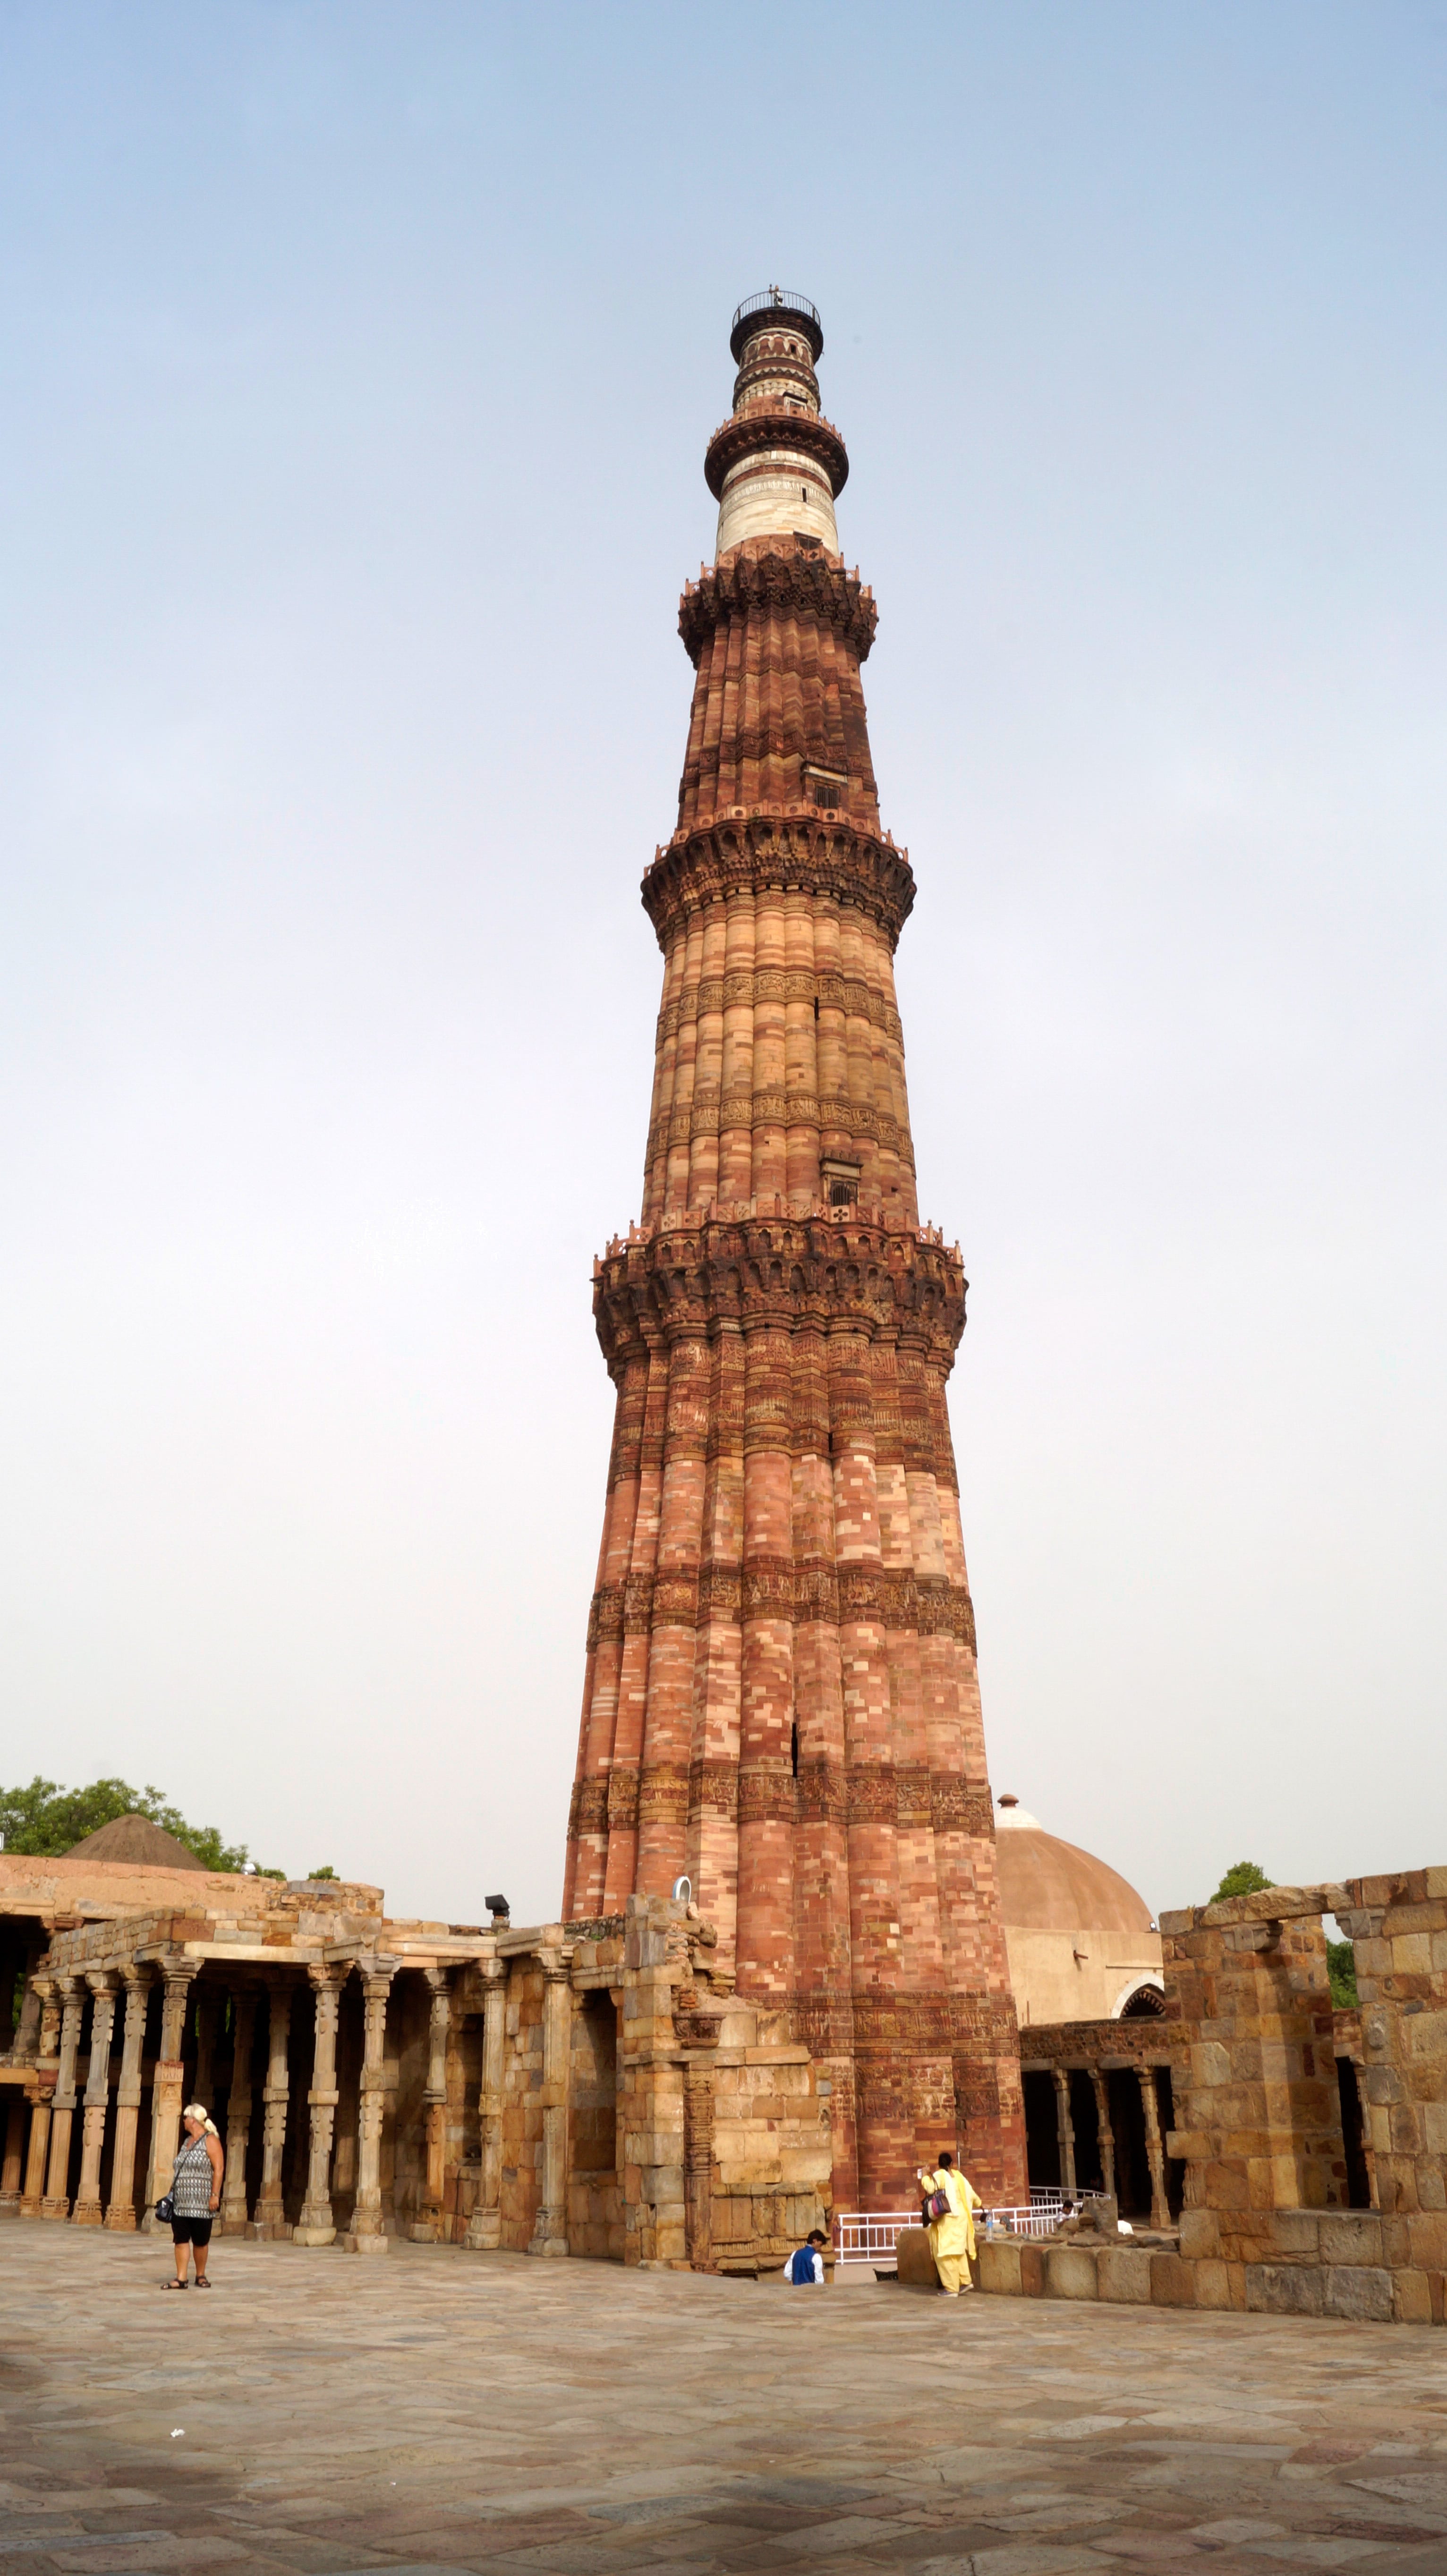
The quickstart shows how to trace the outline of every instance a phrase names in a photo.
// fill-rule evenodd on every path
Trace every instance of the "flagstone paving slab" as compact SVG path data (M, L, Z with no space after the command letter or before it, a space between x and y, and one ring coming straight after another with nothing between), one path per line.
M210 2297L162 2298L169 2248L7 2217L0 2235L0 2576L157 2576L212 2565L249 2576L811 2576L1092 2576L1330 2570L1447 2576L1447 2337L1434 2329L985 2298L946 2302L887 2287L796 2294L767 2285L403 2245L366 2264L335 2251L221 2242Z

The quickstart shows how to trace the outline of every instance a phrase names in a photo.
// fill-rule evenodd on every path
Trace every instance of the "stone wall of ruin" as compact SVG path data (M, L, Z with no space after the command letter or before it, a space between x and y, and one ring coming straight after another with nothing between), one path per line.
M1185 2165L1184 2203L1172 2241L1145 2246L1078 2233L1065 2242L987 2242L980 2255L981 2287L1002 2293L1423 2323L1447 2321L1447 1869L1425 1869L1302 1889L1278 1889L1161 1917L1168 2013L1142 2044L1168 2047L1178 2123L1164 2146ZM1360 2006L1355 2014L1332 2009L1322 1918L1331 1914L1352 1941ZM1359 2175L1343 2123L1343 2063L1360 2095L1363 2132ZM1061 2033L1054 2054L1068 2065L1071 2034Z

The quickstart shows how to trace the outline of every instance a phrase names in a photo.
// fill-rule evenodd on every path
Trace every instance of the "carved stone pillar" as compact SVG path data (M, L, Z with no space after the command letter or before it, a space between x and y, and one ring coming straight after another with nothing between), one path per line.
M247 2226L246 2167L252 2106L251 2062L258 1995L254 1987L242 1986L231 1989L234 2019L232 2074L227 2103L224 2178L217 2232L224 2236L244 2234Z
M255 2213L247 2234L256 2239L277 2239L287 2235L283 2197L283 2165L289 2101L288 2053L293 1989L279 1980L268 1989L268 2068L264 2093L263 2166Z
M364 2045L359 2085L357 2186L351 2225L344 2239L347 2250L364 2255L384 2254L388 2248L383 2226L381 2178L381 2143L385 2098L384 2083L385 2027L388 1998L397 1962L378 1958L359 1966L363 1989Z
M542 2118L543 2122L542 2194L528 2251L532 2255L563 2258L568 2254L567 2223L567 2155L573 2001L569 1956L553 1949L540 1953L544 1979Z
M481 2186L479 2200L470 2221L464 2244L472 2250L496 2250L500 2244L504 2048L507 1989L507 1964L499 1959L480 1963L479 1973L484 1983L484 2021L479 2107L481 2154Z
M331 2245L336 2235L330 2196L330 2171L338 2091L336 2081L336 2049L340 1987L348 1972L346 1964L312 1962L307 1969L314 1996L315 2037L312 2085L308 2095L310 2114L309 2168L305 2202L292 2235L293 2243L309 2246Z
M684 2163L686 2244L689 2267L697 2271L714 2272L711 2235L714 2115L714 2056L721 2024L718 2014L701 2010L679 2008L674 2015L678 2039L687 2052L684 2076Z
M199 1972L199 1962L172 1960L165 1962L160 2052L153 2073L151 2136L146 2189L146 2207L140 2223L144 2232L153 2232L157 2226L155 2203L169 2188L179 2141L184 2088L182 2049L186 2013L193 1981Z
M1058 2154L1062 2193L1073 2200L1076 2194L1075 2141L1070 2099L1069 2071L1057 2067L1051 2070L1056 2098Z
M58 2069L53 2100L46 2188L40 2214L45 2220L65 2220L70 2206L67 2188L71 2137L76 2106L75 2073L81 2026L87 1997L84 1981L79 1975L65 1974L56 1980L63 2000Z
M1153 2227L1164 2229L1170 2225L1163 2142L1159 2119L1159 2110L1154 2068L1142 2067L1137 2070L1145 2118L1148 2166L1150 2171L1152 2200L1151 2221Z
M109 2069L118 1980L114 1971L89 1972L86 1980L93 1997L89 2071L84 2100L82 2159L72 2223L81 2226L101 2227L104 2216L100 2195L100 2176L109 2103Z
M11 2088L9 2099L2 2161L0 2165L0 2209L19 2207L27 2101L25 2093L19 2088Z
M424 1971L431 1994L428 2078L424 2096L426 2119L426 2168L421 2206L409 2232L413 2242L438 2242L445 2233L444 2207L447 2111L446 2082L447 2049L451 2012L451 1971L443 1967Z
M39 2019L36 2034L35 2078L27 2091L32 2113L24 2189L19 2206L21 2215L39 2217L42 2210L55 2078L54 2064L60 2020L60 1998L55 1980L36 1976L30 1981L39 2003Z
M12 2055L17 2061L28 2062L43 2052L39 2045L43 2003L41 1985L46 1981L37 1979L32 1968L23 1996L20 2017L14 2036Z
M1105 2075L1095 2070L1092 2074L1092 2083L1096 2101L1099 2147L1101 2160L1103 2189L1106 2196L1114 2198L1116 2190L1114 2133L1111 2118L1108 2084Z
M150 1969L131 1965L124 1970L125 2000L121 2066L116 2096L116 2124L110 2195L103 2222L107 2229L129 2233L136 2229L135 2188L135 2163L139 2113L142 2091L142 2060L151 1982Z

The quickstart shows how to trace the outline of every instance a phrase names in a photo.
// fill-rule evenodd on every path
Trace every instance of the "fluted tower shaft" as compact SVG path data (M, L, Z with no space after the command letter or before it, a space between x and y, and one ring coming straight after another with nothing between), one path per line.
M842 439L817 413L818 316L800 299L768 299L735 320L736 411L710 443L706 471L721 504L718 559L683 594L679 628L697 672L676 829L645 875L642 895L665 958L641 1219L596 1265L594 1312L619 1401L588 1657L565 1903L570 1918L605 1914L688 1875L747 1996L830 2067L836 2205L891 2206L921 2160L957 2138L979 2187L997 2198L1023 2189L1023 2119L946 1384L965 1319L960 1253L919 1221L893 953L915 892L907 857L881 829L860 674L877 622L873 598L838 556L832 505L848 470Z

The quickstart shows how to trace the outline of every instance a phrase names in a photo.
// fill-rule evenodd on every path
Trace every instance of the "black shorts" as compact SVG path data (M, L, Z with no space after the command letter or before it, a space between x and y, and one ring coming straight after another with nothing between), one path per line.
M173 2215L171 2223L174 2244L205 2246L210 2242L214 2220L214 2214L209 2213L200 2217Z

